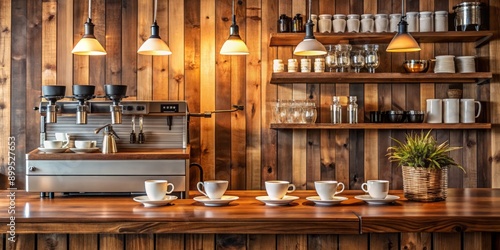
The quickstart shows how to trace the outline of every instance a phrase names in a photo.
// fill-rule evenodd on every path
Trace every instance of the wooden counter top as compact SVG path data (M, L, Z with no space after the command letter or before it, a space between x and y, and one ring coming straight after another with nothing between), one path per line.
M265 195L265 191L228 191L226 195L236 195L241 198L224 207L207 207L191 199L178 199L168 206L147 208L136 202L129 196L104 197L100 196L64 196L56 195L55 199L39 198L38 194L21 191L16 192L15 204L16 208L16 233L63 233L67 232L90 233L221 233L244 234L356 234L370 232L454 232L461 231L500 232L500 189L450 189L448 199L442 202L428 203L409 202L402 198L393 204L387 205L369 205L353 197L361 191L345 191L342 196L350 198L336 206L326 207L316 206L304 198L317 195L314 191L297 191L292 194L301 198L288 206L270 207L255 199L256 196ZM7 208L0 212L0 223L8 222ZM8 198L1 198L0 207L8 208ZM403 197L402 191L390 191L395 195ZM2 197L7 197L7 191L2 191ZM192 192L192 197L198 196L199 192Z
M116 153L112 154L102 154L99 150L99 152L81 154L72 152L68 149L65 153L45 153L36 149L26 154L26 160L79 160L83 159L88 160L152 160L175 159L189 159L190 155L190 148L189 146L185 149L176 148L174 149L123 149Z

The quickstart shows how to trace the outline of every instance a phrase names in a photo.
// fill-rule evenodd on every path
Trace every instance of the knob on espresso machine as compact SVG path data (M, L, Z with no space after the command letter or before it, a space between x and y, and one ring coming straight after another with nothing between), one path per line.
M122 105L120 105L121 99L126 97L126 93L127 87L126 85L115 85L107 84L109 85L104 85L106 98L110 99L113 103L110 107L110 109L112 124L121 124L122 122Z

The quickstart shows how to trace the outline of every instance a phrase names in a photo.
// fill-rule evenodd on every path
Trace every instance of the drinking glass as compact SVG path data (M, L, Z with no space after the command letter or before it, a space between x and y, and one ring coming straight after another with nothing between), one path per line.
M351 62L350 61L350 54L352 47L350 44L337 44L339 45L335 45L336 51L336 55L337 67L339 72L347 72L349 67L350 67Z
M375 44L367 44L363 46L365 53L365 67L367 68L370 73L375 73L375 69L378 68L379 64L380 64L378 51L379 45Z
M302 119L304 123L315 123L317 118L317 114L316 105L314 101L315 100L306 100L304 104L305 106L303 112L303 117Z
M357 48L352 51L351 52L351 65L354 69L355 74L356 73L359 73L362 68L364 67L365 63L365 61L364 50L360 49L361 48Z
M325 64L326 68L329 72L333 72L336 71L337 65L335 51L335 47L332 45L328 45L328 51L325 57Z

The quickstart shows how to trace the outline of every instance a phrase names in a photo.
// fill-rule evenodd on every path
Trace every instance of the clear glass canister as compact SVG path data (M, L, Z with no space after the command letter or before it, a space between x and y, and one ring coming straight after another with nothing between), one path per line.
M349 96L349 102L347 108L348 121L350 124L354 124L358 123L358 110L357 97L355 96Z
M357 14L350 14L348 15L347 16L347 32L359 33L360 24L359 15Z
M448 31L448 11L436 11L435 14L435 31L438 32L443 32Z
M361 17L361 32L366 33L373 33L374 31L374 23L373 14L362 14Z
M376 14L375 17L375 32L379 33L386 32L387 32L388 28L388 15L386 14Z
M327 48L327 53L325 57L325 70L331 72L336 72L337 66L337 64L335 52L335 46L333 45L328 45Z
M342 107L340 103L340 96L333 96L333 102L331 106L330 105L331 113L331 123L335 124L339 124L342 123Z
M365 64L365 59L364 54L365 54L363 49L359 47L353 47L352 51L351 52L351 65L354 70L355 73L359 73L364 66Z
M336 33L343 33L345 32L346 24L346 15L342 14L336 14L332 16L334 18L332 22L333 26L333 32Z
M419 15L419 31L422 32L432 32L434 27L433 22L433 13L429 11L421 11Z
M379 50L379 45L375 44L367 44L363 46L365 53L365 66L368 70L371 73L375 73L375 69L378 68L379 64L380 64L379 55L378 48Z
M419 22L418 12L407 12L406 15L406 20L408 24L408 32L419 32L419 26L418 28Z
M350 44L337 44L339 45L335 45L336 55L336 59L337 67L339 72L348 72L351 63L350 62L350 54L352 47Z
M389 17L390 26L389 28L389 32L397 32L398 30L398 25L401 20L401 14L400 14L394 13L396 14L390 14Z

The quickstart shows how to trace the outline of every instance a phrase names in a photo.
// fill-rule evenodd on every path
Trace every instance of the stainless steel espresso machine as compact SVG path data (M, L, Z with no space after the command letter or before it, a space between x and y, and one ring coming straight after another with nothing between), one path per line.
M40 192L41 196L54 197L54 191L66 194L127 194L144 193L144 181L150 179L165 179L175 185L174 191L181 199L188 196L189 165L188 124L188 109L186 101L122 101L126 96L126 86L118 85L105 85L106 95L95 101L94 86L73 85L73 96L65 96L64 86L44 86L42 90L43 98L38 108L41 120L40 147L26 154L26 191L31 192ZM56 140L56 133L64 133L68 135L68 147L55 152L43 147L45 140ZM90 150L82 151L74 146L75 141L97 141L95 151ZM106 152L109 147L106 143L115 143L116 152ZM76 101L60 101L64 98L71 98ZM97 130L104 127L106 131Z

